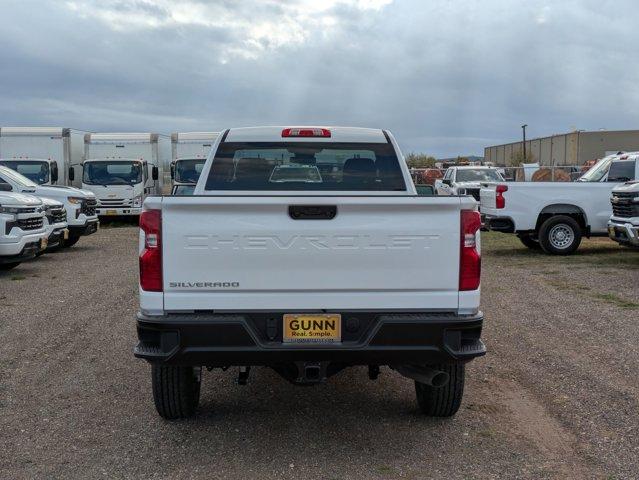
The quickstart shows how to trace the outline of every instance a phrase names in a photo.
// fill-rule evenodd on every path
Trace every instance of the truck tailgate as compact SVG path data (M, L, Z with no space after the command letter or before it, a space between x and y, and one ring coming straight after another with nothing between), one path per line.
M483 214L486 209L495 209L496 205L496 184L482 184L480 191L480 207Z
M457 197L370 196L322 197L304 196L233 196L163 197L162 202L162 238L165 311L198 310L233 310L387 309L452 310L458 307L461 198ZM317 206L335 206L338 214L332 219L292 219L288 206Z

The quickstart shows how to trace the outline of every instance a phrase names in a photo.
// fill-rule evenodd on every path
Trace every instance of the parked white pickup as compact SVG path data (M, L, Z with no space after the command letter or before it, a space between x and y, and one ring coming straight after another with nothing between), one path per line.
M454 166L447 169L442 179L435 180L435 188L438 195L470 195L474 198L479 201L479 193L482 182L493 182L506 181L497 168L486 166Z
M628 173L624 157L612 161L608 175L608 181L579 182L503 182L483 185L480 192L481 211L486 228L490 230L516 234L527 248L540 248L550 254L566 255L574 252L578 247L583 236L604 236L608 234L607 225L612 212L610 204L610 197L612 189L621 182L627 181L629 176L637 178L639 166L635 165L632 172Z
M10 186L0 182L0 270L8 270L16 267L23 261L31 258L46 249L48 233L45 223L45 213L42 200L33 196L10 192Z
M614 188L610 199L612 206L612 215L608 223L608 232L611 239L623 245L639 247L639 182L635 181L629 181ZM627 178L635 171L635 178L639 178L639 154L630 154L625 156L616 163L615 168L615 175L620 178Z
M480 220L476 202L467 196L418 197L404 160L391 133L378 129L306 127L262 127L227 130L217 139L199 177L194 196L153 197L146 200L140 220L140 307L136 355L152 363L154 398L159 414L168 419L191 415L197 404L201 367L240 367L239 382L245 382L250 365L267 365L295 384L320 383L345 367L368 364L371 378L376 378L380 365L388 365L416 381L417 399L425 415L450 416L458 410L463 390L464 363L486 352L480 338L483 317L479 311Z

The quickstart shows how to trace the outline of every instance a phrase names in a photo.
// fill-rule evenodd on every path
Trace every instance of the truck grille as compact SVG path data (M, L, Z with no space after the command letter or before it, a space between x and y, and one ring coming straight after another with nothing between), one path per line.
M33 218L21 219L17 220L17 226L23 230L35 230L43 228L43 217L31 217Z
M21 214L26 213L34 213L40 211L40 207L20 207L19 209L19 213Z
M81 206L80 213L82 213L88 216L94 216L96 213L97 200L93 199L88 199L83 201Z
M126 207L130 206L131 202L130 200L122 199L101 199L99 203L100 203L100 207L106 207L104 208L113 207Z
M627 218L639 216L639 204L631 202L638 195L635 193L613 193L612 198L612 205L613 215L617 217Z
M49 214L47 214L47 217L49 224L61 223L67 221L67 217L66 210L62 208L54 209L49 211Z

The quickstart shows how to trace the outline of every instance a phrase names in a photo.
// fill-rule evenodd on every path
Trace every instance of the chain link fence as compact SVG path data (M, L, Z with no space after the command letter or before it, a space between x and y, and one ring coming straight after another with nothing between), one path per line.
M495 169L500 172L506 181L519 182L570 182L576 180L581 177L591 166L577 165L547 166L542 166L534 164L526 165L509 167L502 167L496 166ZM432 168L411 168L411 175L415 184L421 184L434 185L435 180L443 178L446 169Z

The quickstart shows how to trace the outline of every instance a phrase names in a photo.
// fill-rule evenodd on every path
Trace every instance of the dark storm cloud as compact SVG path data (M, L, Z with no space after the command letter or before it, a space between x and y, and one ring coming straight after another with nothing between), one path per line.
M385 6L383 1L340 0L325 3L300 0L185 2L131 0L79 1L8 1L3 4L0 59L0 125L60 125L93 130L204 130L243 125L308 123L377 126L393 129L404 149L443 155L482 153L484 145L517 139L521 123L528 123L532 134L544 135L574 128L639 128L639 95L635 86L639 71L635 57L634 25L639 9L634 2L447 2L400 1Z

